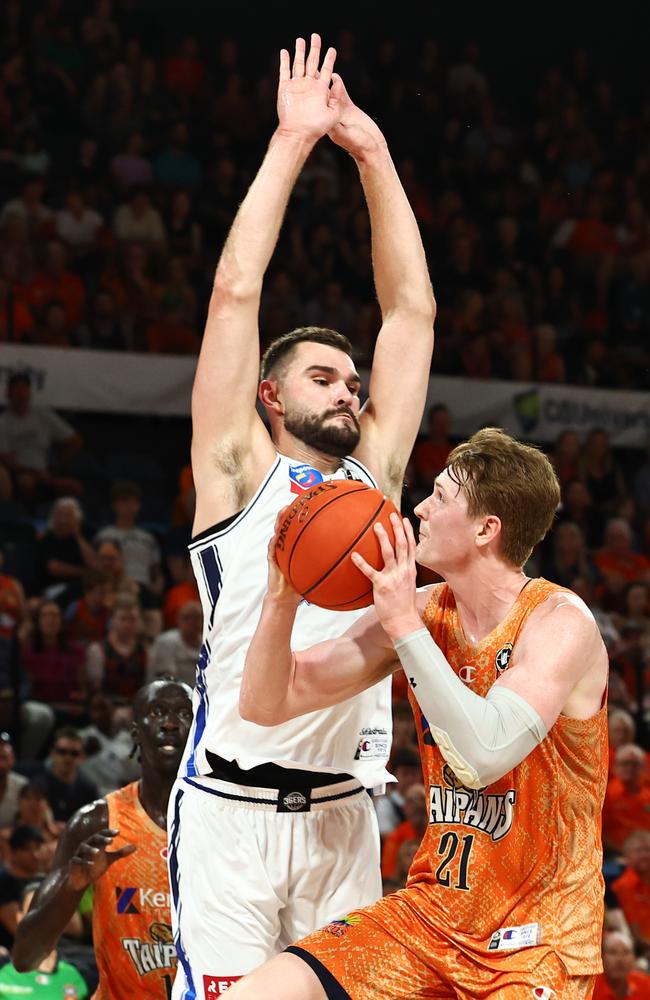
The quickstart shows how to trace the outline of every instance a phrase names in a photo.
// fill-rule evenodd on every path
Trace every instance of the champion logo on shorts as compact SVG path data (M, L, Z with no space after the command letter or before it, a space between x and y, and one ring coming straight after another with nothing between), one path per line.
M536 986L532 991L532 995L539 1000L550 1000L550 998L556 996L555 991L548 987L542 986Z
M224 994L231 986L242 978L242 976L218 976L204 975L203 980L205 1000L211 1000Z

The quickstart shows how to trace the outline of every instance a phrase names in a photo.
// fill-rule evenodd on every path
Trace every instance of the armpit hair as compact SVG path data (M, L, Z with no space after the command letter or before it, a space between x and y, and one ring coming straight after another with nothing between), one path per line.
M234 493L236 503L238 504L244 501L246 490L242 461L243 455L243 449L238 445L228 441L221 441L215 448L213 456L215 464L220 473L229 479Z

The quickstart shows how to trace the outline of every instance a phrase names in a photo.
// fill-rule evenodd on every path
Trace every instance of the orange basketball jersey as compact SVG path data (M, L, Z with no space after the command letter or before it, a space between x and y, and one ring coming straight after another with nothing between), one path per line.
M427 721L409 692L416 719L429 807L429 826L410 870L406 895L419 914L468 957L509 970L526 967L527 946L538 945L558 954L570 975L582 976L601 971L600 942L603 917L603 892L600 817L607 779L607 733L605 705L593 718L583 721L560 716L542 743L521 764L489 787L476 791L462 786L434 744ZM527 583L505 620L477 646L468 645L463 635L452 592L446 584L434 586L423 620L457 675L481 697L517 657L517 638L529 614L552 593L563 589L540 578Z
M110 828L119 830L119 836L114 839L114 850L130 842L138 847L136 852L114 863L96 883L93 910L93 933L99 979L95 1000L128 1000L137 997L165 1000L170 997L176 964L176 953L171 930L170 903L167 869L167 835L146 813L139 800L137 781L107 796Z

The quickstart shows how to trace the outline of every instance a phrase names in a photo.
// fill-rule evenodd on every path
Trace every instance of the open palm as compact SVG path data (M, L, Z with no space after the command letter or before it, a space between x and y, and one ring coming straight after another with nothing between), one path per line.
M305 57L305 40L301 38L296 39L293 67L290 62L289 51L282 49L280 55L280 71L277 104L279 127L283 132L307 138L317 139L329 132L335 125L338 119L338 103L330 88L336 52L332 47L328 49L320 67L321 40L319 34L312 34L309 52Z

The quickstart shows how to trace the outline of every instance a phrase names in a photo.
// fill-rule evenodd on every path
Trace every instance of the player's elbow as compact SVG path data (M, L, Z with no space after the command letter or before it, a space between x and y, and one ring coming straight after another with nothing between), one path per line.
M239 702L239 715L243 721L266 727L275 726L287 721L283 713L277 709L267 707L260 704L259 700L253 697L249 693L241 692Z

